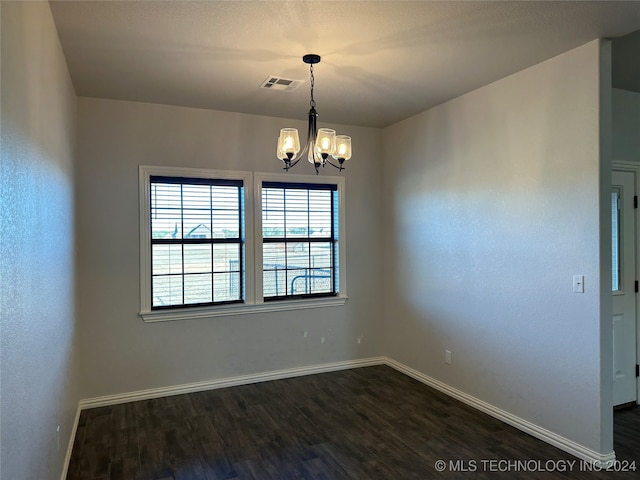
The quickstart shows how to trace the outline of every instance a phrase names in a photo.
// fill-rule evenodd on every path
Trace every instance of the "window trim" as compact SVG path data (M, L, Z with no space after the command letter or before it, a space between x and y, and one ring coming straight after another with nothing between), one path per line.
M177 167L167 167L139 165L139 245L140 307L139 316L146 322L155 322L205 318L337 306L344 305L348 298L346 292L345 192L345 178L338 176L314 176L291 174L277 174L241 171ZM151 255L150 220L150 194L149 187L152 176L242 180L244 187L244 237L245 252L244 277L245 298L243 303L238 303L169 309L151 310ZM339 280L340 290L337 296L317 297L264 302L262 295L262 216L261 193L263 181L291 183L331 183L337 185L339 206L338 238L339 266Z

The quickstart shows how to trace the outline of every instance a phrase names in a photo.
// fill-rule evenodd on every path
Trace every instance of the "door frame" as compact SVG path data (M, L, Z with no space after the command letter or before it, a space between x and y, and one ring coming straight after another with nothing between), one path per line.
M612 164L612 171L631 172L635 174L634 196L640 196L640 163L624 161L614 161ZM640 240L638 236L640 232L640 208L634 208L635 223L634 227L635 231L635 256L636 260L635 271L635 278L640 281L640 250L639 246ZM636 297L636 364L640 363L640 298ZM636 377L636 404L640 405L640 377Z

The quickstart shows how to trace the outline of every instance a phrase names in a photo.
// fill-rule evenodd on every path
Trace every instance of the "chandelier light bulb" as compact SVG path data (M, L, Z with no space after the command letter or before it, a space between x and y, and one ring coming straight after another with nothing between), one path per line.
M335 130L324 128L318 129L316 140L316 150L318 154L322 155L324 160L329 155L335 152L335 138L336 134Z
M344 135L336 135L336 145L335 152L331 155L337 160L342 160L342 162L351 159L351 137Z
M278 140L278 155L283 154L290 159L294 157L300 150L299 138L297 129L293 128L283 128L280 132L280 136Z

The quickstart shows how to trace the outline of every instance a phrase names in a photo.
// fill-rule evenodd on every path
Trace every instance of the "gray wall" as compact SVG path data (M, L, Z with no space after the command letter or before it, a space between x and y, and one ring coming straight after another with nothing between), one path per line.
M376 129L336 126L337 131L353 135L355 154L347 164L346 182L347 292L350 297L345 306L315 309L146 324L139 317L138 164L274 172L281 172L281 163L275 157L275 145L279 129L287 125L306 130L303 122L225 112L89 98L78 98L77 182L78 312L82 350L82 388L83 398L210 380L234 376L380 355L381 313L380 279L381 275L381 154L380 131ZM311 174L314 168L302 161L293 171ZM323 174L337 175L337 170L327 167Z
M612 451L611 398L611 311L607 256L611 252L605 234L601 240L601 225L608 225L606 199L599 194L610 190L609 158L600 159L608 144L606 111L610 108L609 45L594 41L387 128L384 132L384 196L388 203L384 220L386 263L385 287L386 299L385 354L453 387L605 455ZM585 294L572 293L572 274L585 274ZM452 365L445 365L445 348L453 351Z
M0 259L1 383L1 437L2 453L0 478L10 480L59 479L79 397L73 368L77 363L73 347L75 332L74 309L73 154L76 99L47 2L3 2L1 6L2 60L1 99L2 147L0 175Z
M625 90L613 89L613 161L621 161L640 162L640 93Z

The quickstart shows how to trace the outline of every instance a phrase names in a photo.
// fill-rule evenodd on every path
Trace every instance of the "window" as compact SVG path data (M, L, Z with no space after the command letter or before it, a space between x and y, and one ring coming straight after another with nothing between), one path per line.
M293 297L336 295L338 291L337 276L338 241L337 235L338 207L337 185L333 184L305 184L270 182L263 182L262 189L263 294L265 300L274 300Z
M621 288L620 279L621 275L620 266L620 239L620 202L621 188L617 187L613 187L611 199L612 216L612 292L620 292Z
M140 315L147 322L339 305L346 302L344 239L344 177L322 177L290 174L272 174L230 171L140 166Z
M242 218L243 180L231 180L151 176L150 185L151 275L151 308L156 309L243 301L243 226Z

